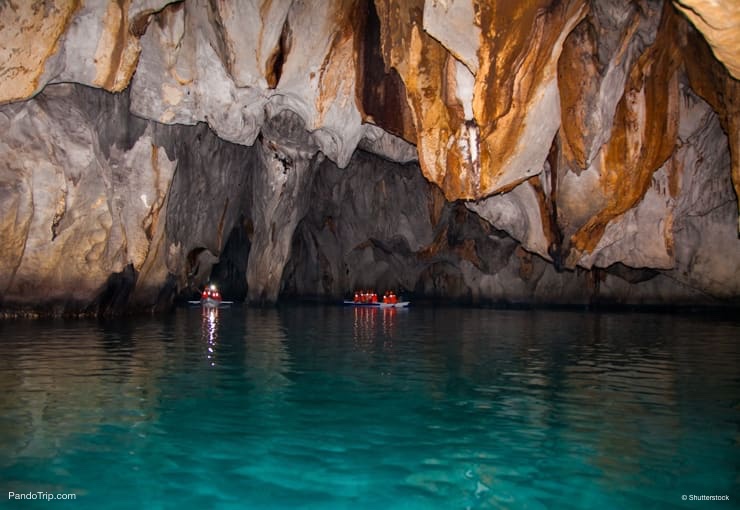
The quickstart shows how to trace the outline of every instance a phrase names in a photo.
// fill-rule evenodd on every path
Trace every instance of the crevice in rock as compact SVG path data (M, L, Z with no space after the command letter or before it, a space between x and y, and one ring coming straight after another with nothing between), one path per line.
M291 50L292 44L292 31L287 17L284 22L278 44L268 59L266 65L266 80L270 89L275 89L278 85L282 75L284 63L285 63Z
M404 139L410 143L416 143L416 136L408 129L412 124L410 111L406 101L407 93L404 83L395 68L387 66L383 58L381 44L381 24L373 0L364 0L359 2L357 10L358 37L356 38L357 68L356 94L358 98L358 105L365 120L380 126L386 131Z
M245 301L247 294L247 279L246 275L251 247L250 236L251 223L242 216L229 235L218 262L212 267L209 280L215 282L219 287L223 296L235 301Z
M58 236L60 232L60 224L64 218L66 211L66 202L67 194L65 189L58 202L56 210L54 216L52 220L51 231L52 232L51 241L54 241Z
M563 238L563 234L558 221L557 195L558 189L558 178L560 155L559 136L556 136L553 140L546 162L546 167L542 175L542 195L544 198L543 225L548 242L547 253L551 258L556 271L561 272L564 266L564 257L562 249Z

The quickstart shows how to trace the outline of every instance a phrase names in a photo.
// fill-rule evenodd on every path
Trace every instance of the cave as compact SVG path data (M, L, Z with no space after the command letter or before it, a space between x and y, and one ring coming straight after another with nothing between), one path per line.
M3 315L93 315L165 310L191 299L208 283L219 283L232 299L262 306L285 300L339 301L358 287L396 288L416 300L474 304L676 306L736 307L740 293L740 251L738 247L738 85L732 27L703 22L725 12L702 2L572 1L513 8L472 3L358 1L325 3L319 10L296 3L231 9L229 3L167 2L128 7L66 4L44 17L38 6L3 5L3 14L28 21L28 32L7 24L0 32L6 47L36 63L19 67L9 59L0 91L2 134L0 296ZM130 288L117 292L123 274ZM241 28L259 18L254 31Z
M48 0L0 2L0 399L0 476L11 500L73 500L83 508L441 508L690 508L698 501L733 501L737 498L740 304L740 5L737 0Z

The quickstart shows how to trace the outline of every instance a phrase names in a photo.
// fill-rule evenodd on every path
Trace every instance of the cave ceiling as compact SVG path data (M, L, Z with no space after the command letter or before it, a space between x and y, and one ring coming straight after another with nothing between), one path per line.
M43 2L0 2L0 104L10 106L34 99L49 85L71 83L129 95L126 105L134 116L165 125L207 125L219 139L243 146L275 147L276 161L306 161L302 168L314 168L326 157L341 169L348 166L358 148L397 163L416 161L425 179L438 187L447 202L457 201L559 268L606 267L617 262L637 267L669 268L676 266L679 214L689 214L680 192L701 179L689 179L686 168L709 164L734 187L733 233L739 230L737 207L740 185L740 5L735 0L534 0L523 2L464 0L207 1L127 0L112 1L46 0ZM298 198L272 207L286 214ZM290 129L279 129L279 119L290 119ZM709 135L721 141L711 147L704 142ZM726 158L704 154L717 148ZM154 193L162 206L165 192Z

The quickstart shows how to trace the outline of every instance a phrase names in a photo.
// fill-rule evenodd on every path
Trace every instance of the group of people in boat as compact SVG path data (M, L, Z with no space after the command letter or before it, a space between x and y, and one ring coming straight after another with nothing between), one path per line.
M222 299L221 295L217 288L213 285L209 285L204 288L201 294L201 300L212 299L212 300L221 301Z
M354 303L378 303L378 294L374 291L364 290L360 290L354 292ZM382 303L389 304L393 304L398 303L398 298L395 292L390 290L385 292L382 298Z

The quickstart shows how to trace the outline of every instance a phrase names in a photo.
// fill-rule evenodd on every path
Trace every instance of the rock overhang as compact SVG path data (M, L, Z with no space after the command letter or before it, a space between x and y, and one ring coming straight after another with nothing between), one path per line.
M655 191L665 179L679 183L677 133L706 130L703 123L679 114L679 103L697 95L708 103L728 137L729 168L736 194L740 194L737 57L732 40L738 33L734 3L691 0L632 2L542 1L526 4L467 1L339 0L308 5L302 2L81 2L69 1L46 2L44 11L23 3L16 11L10 2L2 7L5 19L15 18L24 33L7 24L0 31L7 50L21 55L33 65L7 65L13 80L0 80L0 102L14 102L33 97L49 83L76 82L115 92L127 88L131 113L163 124L207 125L223 140L252 147L262 132L272 142L308 161L319 152L344 169L358 147L394 161L418 161L423 175L442 190L448 201L460 200L517 239L528 250L550 260L562 260L565 267L590 267L612 261L663 268L678 264L672 256L674 219L663 227L663 250L650 245L655 239L640 238L639 257L630 257L637 238L619 234L640 218L664 195ZM287 134L279 128L288 117L299 129ZM704 33L708 46L682 15ZM725 151L721 142L711 150Z

